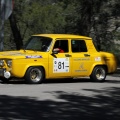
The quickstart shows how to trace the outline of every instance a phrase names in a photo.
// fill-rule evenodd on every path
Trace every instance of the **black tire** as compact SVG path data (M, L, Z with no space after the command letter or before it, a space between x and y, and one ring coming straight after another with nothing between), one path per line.
M104 82L106 77L106 70L104 66L96 66L93 70L91 76L90 74L90 78L92 81L99 82Z
M42 83L42 82L44 78L44 71L42 67L32 67L28 68L28 69L25 75L25 79L26 83L33 84L38 84Z

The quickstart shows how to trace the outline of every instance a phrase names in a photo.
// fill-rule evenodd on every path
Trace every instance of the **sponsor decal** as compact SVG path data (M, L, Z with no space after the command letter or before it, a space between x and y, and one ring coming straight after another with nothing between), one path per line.
M42 56L38 55L28 55L24 57L28 58L42 58Z
M101 61L101 57L95 57L95 61Z
M10 56L19 56L23 55L23 53L17 52L7 52L0 55L4 56L8 55L7 56L9 55Z
M87 69L84 68L84 63L81 63L78 70L75 70L75 72L87 72Z
M75 58L74 61L85 61L90 60L90 58Z
M80 65L80 69L82 69L83 71L84 67L84 63L81 63Z

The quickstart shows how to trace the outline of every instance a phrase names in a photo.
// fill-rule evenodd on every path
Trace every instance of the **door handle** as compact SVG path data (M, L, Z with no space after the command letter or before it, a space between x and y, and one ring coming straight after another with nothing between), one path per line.
M71 55L67 54L64 55L67 57L73 57Z
M85 57L89 57L91 55L87 54L84 54Z

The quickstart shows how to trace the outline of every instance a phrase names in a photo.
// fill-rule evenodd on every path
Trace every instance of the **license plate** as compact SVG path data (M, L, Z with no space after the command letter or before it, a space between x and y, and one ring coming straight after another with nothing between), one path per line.
M4 76L4 73L5 69L1 68L0 69L0 76Z

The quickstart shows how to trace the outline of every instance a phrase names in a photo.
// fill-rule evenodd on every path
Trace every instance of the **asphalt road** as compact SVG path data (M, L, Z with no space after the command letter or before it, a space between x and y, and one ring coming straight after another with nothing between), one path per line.
M90 82L88 78L83 78L71 80L70 81L66 80L48 80L42 84L37 85L33 85L25 84L23 80L16 81L12 81L8 84L4 84L0 83L0 120L120 120L120 71L118 71L118 72L112 75L108 76L107 75L106 82L102 83L98 83Z

